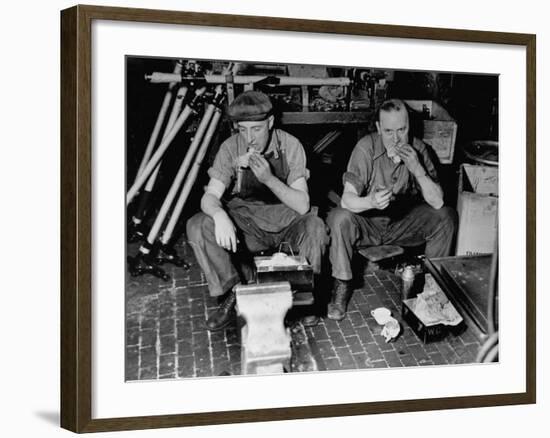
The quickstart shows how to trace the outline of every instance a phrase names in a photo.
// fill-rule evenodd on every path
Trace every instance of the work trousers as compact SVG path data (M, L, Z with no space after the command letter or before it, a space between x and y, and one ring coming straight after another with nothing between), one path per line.
M435 209L427 204L420 204L398 220L393 220L387 217L355 214L343 208L337 208L331 211L327 218L327 223L330 229L331 241L329 252L329 256L332 267L332 277L342 280L352 280L351 259L356 248L362 246L375 246L387 244L393 244L403 246L416 246L426 243L425 253L426 257L440 257L450 255L457 222L456 211L449 207Z
M215 238L214 222L211 217L203 213L195 214L187 223L187 237L207 281L211 296L220 296L244 279L245 274L243 270L252 263L254 254L266 250L277 250L284 242L283 249L291 248L294 253L306 258L316 274L320 273L322 257L328 242L327 228L322 220L312 213L297 217L291 224L279 232L272 233L262 230L255 225L253 218L247 217L240 212L227 211L237 228L238 245L236 253L231 253L218 245Z

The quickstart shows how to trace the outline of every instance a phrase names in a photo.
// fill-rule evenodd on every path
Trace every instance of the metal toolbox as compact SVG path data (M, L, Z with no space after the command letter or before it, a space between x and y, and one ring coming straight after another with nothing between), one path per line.
M411 298L403 301L402 306L402 317L408 324L416 334L424 343L428 343L441 340L447 336L450 327L443 324L427 325L422 322L416 315L413 310L417 298Z
M293 261L294 265L287 265L279 264L271 257L254 257L254 262L256 269L256 282L261 283L287 281L291 284L292 290L297 292L304 291L310 292L313 290L314 282L313 270L304 257L300 256L287 256L287 258Z

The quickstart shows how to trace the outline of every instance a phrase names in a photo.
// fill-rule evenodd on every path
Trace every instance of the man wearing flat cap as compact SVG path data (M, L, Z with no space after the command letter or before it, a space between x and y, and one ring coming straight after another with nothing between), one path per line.
M207 280L210 295L219 297L222 305L206 321L207 328L213 331L222 329L231 323L235 301L233 286L244 280L240 261L252 258L254 253L270 249L278 249L283 242L289 245L295 253L305 257L312 266L315 273L320 273L321 261L328 238L324 222L314 214L309 212L310 206L307 180L309 176L304 149L295 137L279 129L275 129L271 102L268 96L258 91L246 91L239 95L228 108L228 116L237 126L238 132L227 139L220 147L212 166L208 171L210 181L201 200L201 212L192 217L187 224L187 236ZM313 315L303 320L306 325L317 324L318 318Z

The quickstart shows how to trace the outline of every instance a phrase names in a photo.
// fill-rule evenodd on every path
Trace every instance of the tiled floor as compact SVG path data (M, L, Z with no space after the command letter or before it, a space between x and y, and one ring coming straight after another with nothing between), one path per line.
M164 281L148 275L126 278L127 319L126 350L126 380L198 377L240 374L240 332L235 324L220 332L209 332L204 325L207 315L216 309L217 301L209 296L204 278L187 243L181 242L176 249L192 265L188 271L170 265L164 266L172 279ZM467 330L458 336L449 335L442 341L424 344L400 316L399 278L385 270L365 274L363 284L355 290L349 304L347 317L340 322L324 319L317 327L305 328L298 322L292 324L292 372L438 365L474 362L480 345L478 340ZM402 330L396 341L386 343L381 333L381 328L370 314L371 310L381 306L389 308L401 324ZM137 246L129 244L128 255L136 254Z

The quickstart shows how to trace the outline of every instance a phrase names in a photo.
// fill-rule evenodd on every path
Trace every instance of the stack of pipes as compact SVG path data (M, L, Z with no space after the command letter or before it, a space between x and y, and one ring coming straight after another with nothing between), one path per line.
M168 281L170 277L159 265L169 262L178 266L188 267L183 258L179 257L174 248L169 245L176 225L180 217L191 190L196 180L203 160L220 121L222 113L221 106L224 96L222 85L217 85L212 96L207 97L205 86L195 89L193 96L182 110L185 97L190 91L190 87L183 85L179 87L160 143L153 154L154 146L165 118L177 82L170 82L152 133L134 181L126 196L127 207L140 193L139 204L132 218L130 240L144 238L143 216L151 197L158 175L162 159L177 134L191 117L198 115L201 102L204 101L204 110L188 149L149 231L135 256L128 258L130 275L136 276L148 273ZM181 73L183 65L179 60L174 70L175 75Z

